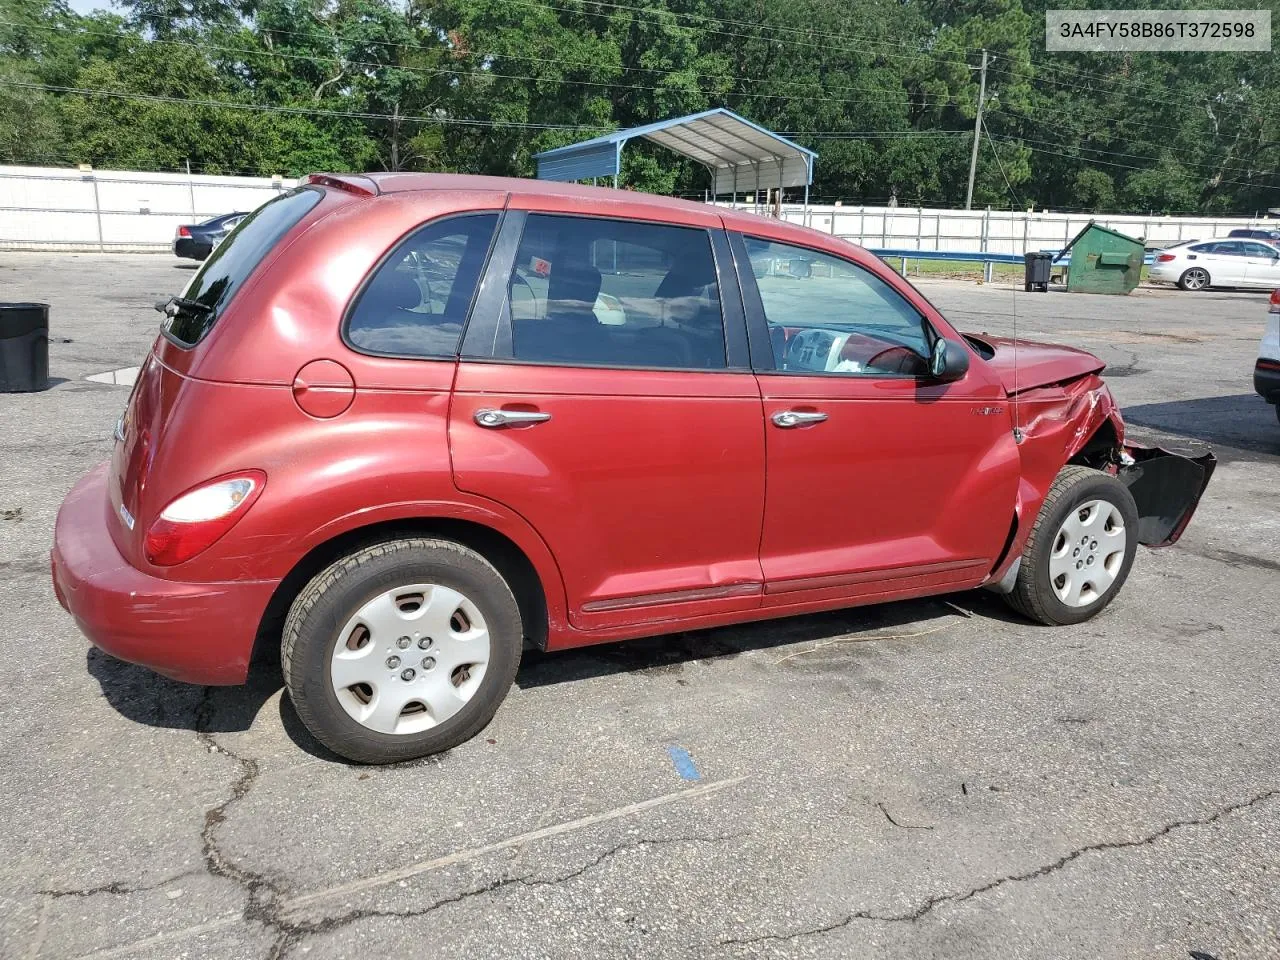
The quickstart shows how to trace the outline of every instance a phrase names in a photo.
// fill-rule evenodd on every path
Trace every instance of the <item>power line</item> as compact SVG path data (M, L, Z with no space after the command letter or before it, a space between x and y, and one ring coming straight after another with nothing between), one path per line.
M1071 160L1079 161L1087 158L1082 158L1059 152L1030 146L1014 138L988 134L995 139L1021 147L1035 153L1056 156ZM1087 159L1088 163L1104 165L1119 168L1140 171L1151 170L1151 167L1137 166L1099 159ZM1218 183L1253 188L1265 187L1262 183L1250 181L1241 181L1221 179Z
M1140 96L1143 103L1157 103L1185 109L1189 105L1187 100L1176 100L1157 96L1145 88L1135 90L1132 80L1078 71L1079 76L1100 82L1124 86L1105 92L1110 95ZM1074 68L1028 59L1028 65L1037 72L1026 79L1033 81L1041 81L1068 89L1094 94L1099 92L1095 85L1071 83L1044 73L1045 70L1056 71L1070 70ZM1003 68L997 71L1014 79L1020 79L1018 73L1008 68ZM1014 63L1009 57L1002 55L992 55L998 60ZM1247 109L1241 106L1221 105L1229 110Z
M346 119L385 120L473 127L608 132L613 128L581 124L556 124L459 118L385 114L379 113L241 103L225 101L82 88L18 81L0 78L0 85L85 96L215 107L255 112L321 116Z
M1233 165L1220 165L1189 160L1181 154L1168 152L1167 159L1173 159L1184 166L1217 171L1221 170L1252 174L1255 168ZM1107 150L1094 147L1080 145L1073 148L1077 150L1124 158L1146 160L1154 164L1159 163L1166 158ZM1069 149L1066 145L1051 141L1041 140L1020 135L1016 139L1026 143ZM1089 161L1088 157L1078 157L1074 159Z
M675 18L750 27L759 27L760 23L702 14L681 12L657 7L648 7L625 4L606 0L584 0L584 6L588 5L645 14L666 14ZM862 35L855 35L801 28L770 25L770 29L804 34L811 37L876 44L891 45L913 50L921 56L925 52L902 41L888 40ZM510 5L539 7L579 15L588 11L557 6L544 0L501 0ZM757 39L771 42L798 43L794 40L759 34L746 34L707 28L704 32L749 39ZM934 57L940 61L970 67L967 61ZM918 56L883 53L879 55L918 60ZM800 45L826 48L825 44L801 43ZM967 48L977 51L977 47Z
M1004 168L995 144L986 126L985 121L980 121L982 125L982 130L986 132L988 143L995 157L999 169L1011 197L1014 201L1017 208L1022 208L1022 203L1009 178Z
M778 132L779 136L790 138L817 140L836 140L849 139L866 140L883 139L887 140L898 139L923 139L939 137L968 136L973 132L966 130L942 130L938 131L920 130L907 130L903 131L792 131Z
M833 47L829 43L808 42L797 39L704 28L702 32L738 39L757 40L767 43L777 43L845 53L868 53L868 51L851 46ZM972 69L967 61L950 59L928 54L922 51L913 55L888 53L881 51L873 55L917 62L928 59ZM602 0L583 0L586 4L644 13L668 13L676 16L699 17L704 15L690 14L681 14L671 11L606 2ZM542 8L582 16L588 12L584 10L560 6L540 0L503 0L508 3ZM704 19L717 20L713 16ZM746 24L753 27L757 24Z
M676 75L715 82L730 79L743 84L776 84L793 87L808 86L807 82L802 80L770 79L766 80L737 76L726 77L710 74L692 73L686 70L636 65L622 63L617 66L624 73L639 72L672 76ZM300 31L263 27L262 33L363 44L367 44L432 53L434 48L418 44L367 38L358 38L343 34ZM602 65L598 62L531 56L519 53L488 51L467 54L486 60L511 60L595 69ZM828 90L877 93L890 92L881 87L844 84L823 88ZM530 78L542 82L578 82L538 78ZM642 89L660 90L664 88L638 87ZM738 94L745 96L757 96L754 94Z
M230 47L219 44L109 33L101 31L83 30L86 34L108 38L128 39L147 44L160 44L183 47L204 51L218 51L254 57L274 57L351 67L397 70L425 75L505 79L574 86L591 86L605 88L660 92L666 89L658 86L600 81L505 74L486 69L431 68L372 61L363 61L328 55L297 54L262 48ZM901 104L904 98L909 105L912 95L902 90L902 96L871 99L850 99L825 96L776 94L744 92L731 95L762 99L813 102L828 102L858 105L873 103ZM692 78L720 82L728 78L738 82L766 82L737 77L718 77L702 74L686 74ZM43 25L29 25L35 29L57 32L57 28ZM882 93L892 93L884 88L857 88ZM21 26L13 22L0 19L0 25ZM418 51L431 52L428 47L414 46Z

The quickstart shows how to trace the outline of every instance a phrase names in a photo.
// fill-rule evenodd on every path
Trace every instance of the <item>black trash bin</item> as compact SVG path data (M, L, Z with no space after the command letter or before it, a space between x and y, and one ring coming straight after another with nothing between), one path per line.
M1029 252L1024 255L1024 290L1029 291L1047 292L1050 279L1052 258L1052 254L1040 252Z
M48 303L0 303L0 392L33 392L48 389Z

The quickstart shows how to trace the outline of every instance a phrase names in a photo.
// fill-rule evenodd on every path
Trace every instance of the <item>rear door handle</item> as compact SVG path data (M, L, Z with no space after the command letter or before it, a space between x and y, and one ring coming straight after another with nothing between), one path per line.
M821 423L828 419L827 414L820 412L797 411L791 410L774 413L771 418L773 423L780 428L791 428L811 424Z
M540 423L551 420L551 414L545 412L495 409L478 409L473 416L477 425L487 428L500 428L505 426Z

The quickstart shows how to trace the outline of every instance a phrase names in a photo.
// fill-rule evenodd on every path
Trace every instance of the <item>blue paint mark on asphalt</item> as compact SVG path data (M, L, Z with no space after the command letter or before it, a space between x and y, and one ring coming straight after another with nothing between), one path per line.
M684 748L677 746L669 746L668 752L676 770L683 779L689 781L700 781L701 776L689 752Z

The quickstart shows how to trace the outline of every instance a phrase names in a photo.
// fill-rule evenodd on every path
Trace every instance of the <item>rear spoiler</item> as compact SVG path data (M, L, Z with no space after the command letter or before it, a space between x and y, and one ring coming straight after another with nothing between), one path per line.
M343 174L313 173L304 178L303 184L328 187L345 191L359 196L372 197L378 196L381 192L376 182L369 177L353 174Z

